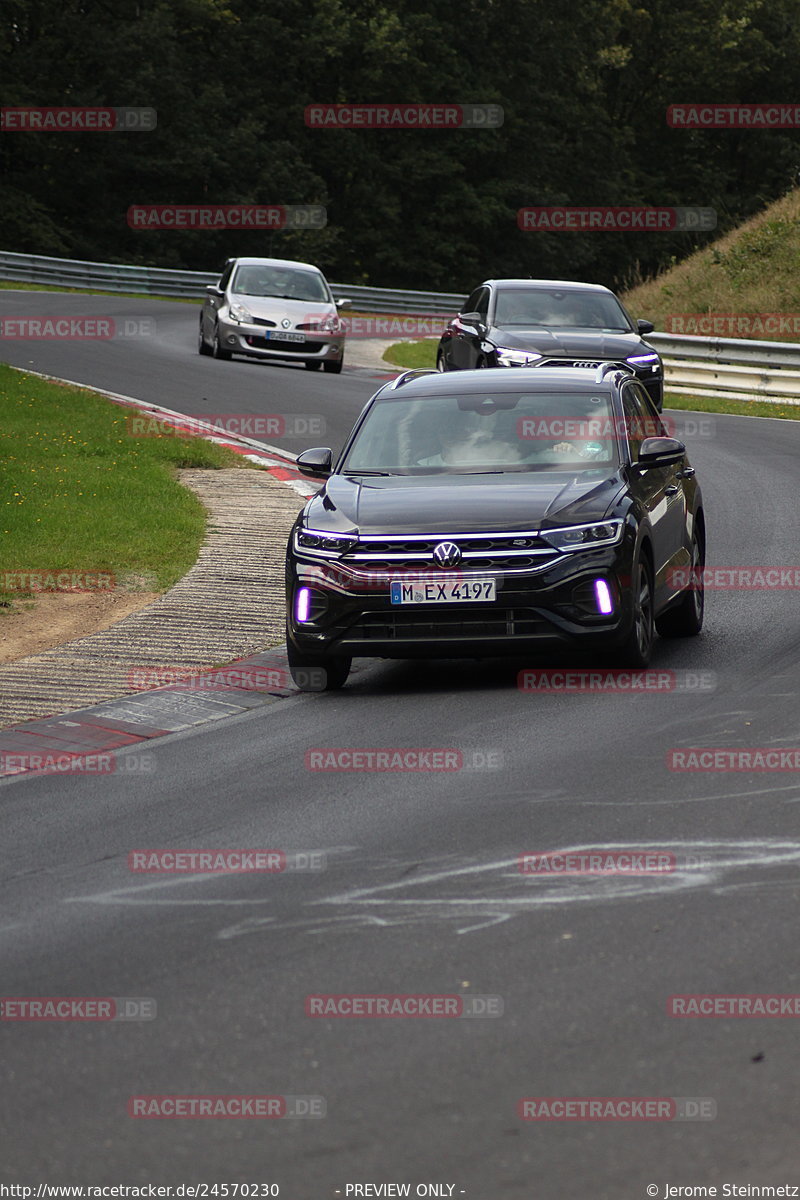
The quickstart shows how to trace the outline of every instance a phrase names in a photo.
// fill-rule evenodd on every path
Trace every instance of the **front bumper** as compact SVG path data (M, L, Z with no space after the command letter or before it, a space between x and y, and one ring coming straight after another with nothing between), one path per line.
M591 650L612 649L626 637L633 617L630 593L631 552L626 538L619 546L560 555L553 563L534 571L498 573L494 571L464 573L464 577L495 578L497 586L496 601L408 605L393 605L389 595L389 579L405 577L402 572L364 581L337 565L304 559L291 550L287 558L287 632L297 651L310 656L342 655L393 658L499 656L555 647L583 647ZM609 584L615 607L611 616L598 613L593 584L600 577ZM300 586L313 589L312 620L297 621L294 600ZM439 570L423 573L441 579L448 573Z
M267 359L306 361L340 361L344 354L346 338L345 333L287 330L287 334L303 333L304 341L282 340L279 335L285 331L252 324L243 324L229 320L219 319L218 332L220 344L223 349L235 354ZM264 335L268 333L276 336L268 338Z

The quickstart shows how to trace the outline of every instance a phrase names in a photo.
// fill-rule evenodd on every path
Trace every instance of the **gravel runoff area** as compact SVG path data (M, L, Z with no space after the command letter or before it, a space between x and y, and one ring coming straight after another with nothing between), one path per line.
M0 667L0 727L45 716L59 714L139 691L141 678L158 679L161 671L168 683L170 673L189 674L229 662L284 642L284 561L286 538L304 499L265 472L233 469L217 470L189 469L179 472L179 479L196 493L208 511L207 533L196 564L176 585L150 605L106 629Z

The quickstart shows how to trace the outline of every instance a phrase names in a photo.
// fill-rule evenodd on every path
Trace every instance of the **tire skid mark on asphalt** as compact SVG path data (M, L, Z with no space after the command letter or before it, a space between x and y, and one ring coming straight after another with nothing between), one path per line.
M498 924L537 908L568 904L670 896L699 887L711 887L715 891L764 886L797 886L795 879L785 881L763 880L734 882L720 887L720 876L731 871L762 870L800 864L800 842L775 839L734 841L708 840L599 844L538 850L540 854L667 851L698 862L658 876L608 875L519 875L517 858L472 865L372 887L362 887L310 902L309 907L332 905L352 910L336 918L310 916L283 920L249 918L216 934L221 941L255 932L302 930L312 935L331 930L333 924L346 931L374 924L402 925L433 920L470 922L455 931L460 935ZM501 874L494 885L504 888L512 877L530 889L526 895L386 898L384 893L445 883L457 878L484 876L493 872ZM386 907L388 917L376 922L373 913L358 911L364 907Z

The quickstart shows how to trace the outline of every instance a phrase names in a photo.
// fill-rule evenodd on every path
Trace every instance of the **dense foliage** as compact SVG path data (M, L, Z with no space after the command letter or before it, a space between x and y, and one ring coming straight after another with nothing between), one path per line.
M335 281L461 291L490 274L583 278L625 287L705 243L710 236L681 233L530 233L517 230L516 209L527 204L672 204L713 206L723 230L785 192L798 176L799 131L681 131L667 127L666 108L680 102L786 102L796 99L800 36L799 0L482 0L348 0L128 0L4 0L0 21L4 105L141 105L158 109L158 127L149 133L4 133L0 139L0 248L99 260L214 270L229 254L262 253L312 259ZM314 232L133 231L125 220L131 203L319 203L328 206L328 225ZM506 121L496 130L315 130L305 127L304 109L313 102L402 101L500 103Z

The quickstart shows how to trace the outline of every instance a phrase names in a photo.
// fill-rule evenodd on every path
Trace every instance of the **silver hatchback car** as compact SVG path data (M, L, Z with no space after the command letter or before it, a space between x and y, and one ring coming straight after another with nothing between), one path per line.
M218 283L208 287L200 318L198 350L200 354L228 360L235 354L265 359L297 361L314 370L322 366L327 373L340 373L344 362L345 328L337 313L352 303L347 299L334 300L326 279L318 268L310 264L282 259L247 257L229 260Z

